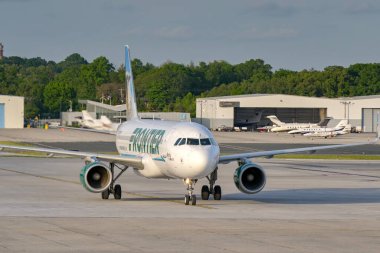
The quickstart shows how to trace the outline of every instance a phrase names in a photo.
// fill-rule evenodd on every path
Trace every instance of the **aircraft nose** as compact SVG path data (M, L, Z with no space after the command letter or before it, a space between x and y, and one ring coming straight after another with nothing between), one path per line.
M208 150L199 150L192 152L189 155L189 166L192 167L193 171L195 172L196 176L194 174L194 178L197 177L202 177L206 176L212 172L215 168L217 163L217 154L214 153L212 149Z

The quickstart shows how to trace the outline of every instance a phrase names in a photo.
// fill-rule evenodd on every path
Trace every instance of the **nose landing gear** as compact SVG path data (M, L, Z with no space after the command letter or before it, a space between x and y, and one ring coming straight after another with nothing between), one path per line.
M194 188L194 186L197 181L197 179L192 179L186 178L188 179L184 179L184 183L188 186L187 187L188 194L185 195L185 205L189 205L191 202L191 205L196 205L196 196L197 195L193 194Z
M205 185L202 186L201 194L202 198L202 200L207 200L209 199L209 195L212 194L214 196L214 200L221 200L222 193L221 188L219 185L215 185L217 178L217 173L218 167L216 167L216 168L210 175L205 178L207 178L209 182L209 186Z

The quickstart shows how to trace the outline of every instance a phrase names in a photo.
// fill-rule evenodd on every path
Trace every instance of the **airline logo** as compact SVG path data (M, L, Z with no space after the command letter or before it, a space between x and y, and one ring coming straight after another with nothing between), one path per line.
M161 142L166 131L164 130L158 129L140 128L136 128L133 132L133 133L130 139L129 146L129 150L142 153L159 154L159 145Z

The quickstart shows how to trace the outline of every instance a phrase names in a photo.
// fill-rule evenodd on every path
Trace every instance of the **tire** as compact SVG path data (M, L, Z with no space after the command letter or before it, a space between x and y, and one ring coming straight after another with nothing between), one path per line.
M109 189L106 190L101 193L102 199L108 199L109 197L109 193L110 195Z
M192 195L191 199L191 203L194 207L196 204L196 195Z
M201 196L202 200L208 200L209 198L210 193L209 188L207 185L203 185L201 191Z
M189 205L190 201L190 196L189 195L185 195L185 205Z
M219 185L216 185L214 188L214 200L221 200L222 193L221 188Z
M116 186L115 184L114 191L114 198L117 199L121 199L122 193L121 187L118 183Z

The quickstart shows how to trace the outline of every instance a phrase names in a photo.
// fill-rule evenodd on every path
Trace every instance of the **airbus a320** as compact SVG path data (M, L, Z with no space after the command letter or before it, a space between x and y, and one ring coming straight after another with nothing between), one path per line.
M138 118L129 47L125 46L125 69L127 97L127 121L119 125L115 133L118 155L101 154L55 149L0 145L1 149L20 151L34 151L52 154L61 154L85 158L85 165L80 171L80 180L85 189L94 193L101 193L102 199L108 199L111 193L115 199L121 199L122 191L121 186L116 183L119 177L129 168L133 169L138 175L149 178L181 179L188 188L184 200L185 205L196 205L197 199L194 193L194 185L199 179L207 177L209 184L203 186L201 192L201 199L208 200L211 194L215 200L220 200L222 196L222 188L216 184L217 178L218 165L233 162L238 162L233 177L236 187L243 193L252 194L260 192L266 184L266 174L264 168L248 159L258 157L271 157L275 155L302 152L313 152L318 150L348 147L363 145L368 143L359 143L302 148L254 152L220 156L220 149L211 132L205 126L191 122L180 122L149 120L143 120ZM378 142L378 138L369 143Z

